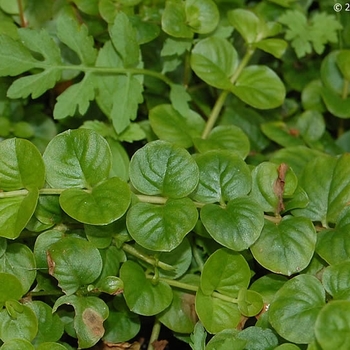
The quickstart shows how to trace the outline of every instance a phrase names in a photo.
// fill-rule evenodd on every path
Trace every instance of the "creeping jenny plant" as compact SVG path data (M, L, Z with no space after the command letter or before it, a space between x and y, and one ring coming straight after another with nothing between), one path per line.
M349 19L347 12L333 12L334 1L265 0L261 1L227 0L95 0L0 1L0 349L58 349L90 348L96 345L140 349L140 336L149 320L155 324L148 336L148 349L165 347L157 341L161 329L169 329L174 336L168 345L173 348L176 337L192 350L270 349L349 350L350 338L350 253L349 234L350 212L350 141L350 62Z

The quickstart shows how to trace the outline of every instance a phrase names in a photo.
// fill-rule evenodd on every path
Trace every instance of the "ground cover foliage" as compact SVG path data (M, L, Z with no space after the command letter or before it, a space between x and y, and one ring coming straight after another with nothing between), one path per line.
M0 7L0 349L72 349L76 348L155 349L174 348L175 338L193 350L271 349L346 350L350 343L350 232L350 135L348 119L350 115L350 12L334 12L334 1L269 0L257 1L231 0L117 0L58 0L1 0ZM168 345L159 338L161 329L169 329L174 334ZM142 346L139 336L150 321L153 325Z

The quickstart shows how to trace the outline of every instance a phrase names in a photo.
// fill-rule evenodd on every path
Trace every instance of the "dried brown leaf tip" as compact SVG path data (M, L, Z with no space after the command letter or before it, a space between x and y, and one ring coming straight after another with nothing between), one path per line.
M285 182L286 174L289 168L287 164L283 163L281 163L278 168L277 170L278 172L278 176L275 182L274 187L274 191L278 199L278 204L276 209L276 213L278 214L285 209L283 201L283 197L285 185Z

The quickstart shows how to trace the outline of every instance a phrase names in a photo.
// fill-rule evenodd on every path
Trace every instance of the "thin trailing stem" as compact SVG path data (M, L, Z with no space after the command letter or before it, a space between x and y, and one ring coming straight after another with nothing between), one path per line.
M214 126L217 120L224 105L226 99L230 91L226 90L221 92L215 104L207 121L206 126L202 134L202 139L206 139ZM246 53L232 76L230 80L232 84L234 84L244 68L246 67L248 63L255 51L253 48L249 47Z
M27 25L24 15L24 11L23 7L22 0L17 0L17 2L19 14L21 26L23 28L27 26Z
M148 350L153 350L156 348L151 344L156 341L158 340L161 328L161 324L159 320L156 318L153 326L151 335L147 349Z
M124 243L122 247L123 250L133 256L153 266L158 267L164 270L169 271L174 271L175 269L174 267L158 260L154 258L139 251L132 246L128 244Z

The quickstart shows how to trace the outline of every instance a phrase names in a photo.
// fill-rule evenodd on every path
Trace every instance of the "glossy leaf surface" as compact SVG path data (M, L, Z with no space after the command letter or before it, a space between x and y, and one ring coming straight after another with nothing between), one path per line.
M196 208L191 200L186 197L181 199L170 199L163 205L158 205L147 203L137 203L129 209L127 216L127 226L130 234L136 242L145 248L156 251L170 251L177 247L188 233L194 228L198 218L198 213Z
M139 192L149 195L162 195L173 198L181 198L186 196L194 190L198 182L198 168L195 162L187 151L179 147L164 141L155 141L148 144L136 152L132 158L130 164L130 178L133 185Z

